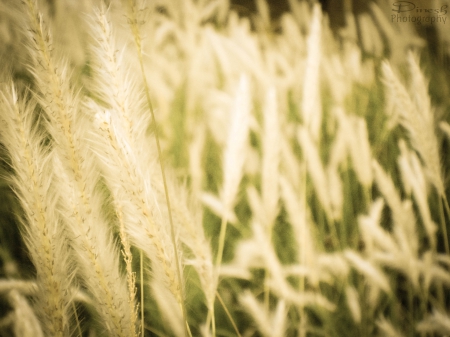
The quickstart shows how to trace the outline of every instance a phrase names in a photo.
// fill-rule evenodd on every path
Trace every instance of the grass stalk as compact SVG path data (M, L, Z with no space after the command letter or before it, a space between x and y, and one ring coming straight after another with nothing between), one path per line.
M158 131L158 127L150 95L150 91L145 71L142 49L142 42L137 21L136 5L134 0L128 0L129 18L129 23L134 39L143 82L147 105L150 112L155 131L154 132L160 168L163 183L168 215L169 219L171 240L173 245L178 281L180 285L181 299L181 307L186 329L186 334L191 337L192 336L187 318L186 308L184 302L185 299L183 287L183 281L181 271L181 267L178 254L174 223L173 221L172 212L164 165L162 155Z
M450 219L450 207L449 207L446 195L444 194L445 195L439 197L439 204L440 222L442 231L444 238L445 251L447 255L450 255L449 237L448 236L447 227L445 219L444 211L444 207L445 205L445 210L449 219Z
M232 325L236 334L238 337L242 337L236 324L225 303L222 298L218 292L216 292L216 295L224 310Z
M141 337L144 337L145 329L145 316L144 309L145 311L144 291L144 261L143 251L139 249L140 259L140 295L141 315Z

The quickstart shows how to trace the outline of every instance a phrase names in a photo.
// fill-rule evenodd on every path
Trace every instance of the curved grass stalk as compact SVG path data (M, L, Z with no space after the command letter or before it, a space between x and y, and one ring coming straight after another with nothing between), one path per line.
M181 285L183 284L182 279L181 268L177 250L174 225L167 183L161 149L156 118L151 100L149 86L145 73L145 69L143 61L142 42L137 22L136 4L134 0L128 0L128 8L130 17L128 18L128 22L132 31L137 51L146 99L148 108L151 114L152 122L155 128L155 139L158 155L161 173L163 182L170 227L170 234L174 251L178 282ZM184 292L182 285L180 290L182 298L181 302L183 318L185 322L187 336L188 335L192 337L187 318L186 308L184 302Z

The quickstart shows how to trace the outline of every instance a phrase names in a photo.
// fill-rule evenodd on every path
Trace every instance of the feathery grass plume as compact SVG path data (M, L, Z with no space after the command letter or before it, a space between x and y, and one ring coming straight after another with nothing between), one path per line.
M247 291L239 296L239 301L255 321L257 329L261 332L263 336L278 337L285 336L286 324L286 303L281 299L277 304L274 312L272 313L267 311L263 304L258 302L258 301L250 291Z
M234 210L225 210L222 202L216 195L207 192L203 192L200 196L200 200L202 201L203 205L207 207L212 212L220 218L225 217L227 218L229 223L233 225L237 225L238 221Z
M411 202L402 202L398 192L392 180L378 163L374 159L373 166L376 183L392 212L394 221L393 232L400 248L407 256L417 258L419 247L419 243L417 233L415 226L415 217L411 208Z
M283 201L287 210L290 222L295 232L295 238L299 248L299 257L298 262L303 265L312 267L316 263L315 259L316 253L314 246L314 242L309 218L308 211L306 204L305 196L301 196L294 188L287 178L282 177L280 182Z
M200 207L200 204L193 199L186 186L177 184L173 176L168 174L168 186L169 192L172 197L173 215L174 222L179 232L179 239L190 251L194 256L189 259L187 255L183 254L184 264L193 266L197 272L199 277L203 292L206 298L206 303L209 309L214 303L216 286L214 276L212 252L211 250L210 241L206 238L202 222L203 214ZM164 188L161 181L154 181L154 187L160 204L164 202Z
M373 178L371 163L372 158L366 123L364 119L354 116L349 116L345 113L344 109L340 107L337 107L332 110L338 119L341 131L345 138L348 151L352 160L353 168L360 182L363 186L368 187L372 184Z
M316 271L315 267L311 268L315 263L315 255L314 244L310 226L309 227L310 220L307 211L305 189L306 181L301 181L303 193L296 192L293 187L286 178L282 177L280 182L281 186L281 194L291 222L295 234L295 238L298 246L298 261L302 267ZM318 286L320 275L317 275L321 272L313 273L310 272L305 275L301 275L299 279L300 283L299 285L300 291L304 291L306 287L306 278L307 276L313 287ZM305 327L306 323L304 307L300 307L300 337L305 334Z
M92 38L92 43L90 44L93 63L92 68L94 75L92 78L91 89L98 98L107 105L108 109L112 109L116 112L127 137L130 142L134 142L136 135L133 128L139 113L142 109L142 98L137 95L138 90L135 81L131 80L127 66L123 60L123 51L117 50L113 28L110 22L105 9L101 8L94 11L94 15L90 23Z
M318 306L330 311L334 311L335 307L326 297L319 293L314 291L298 291L294 289L285 277L284 269L267 235L260 224L253 223L252 227L254 236L252 240L255 240L255 244L259 247L259 254L263 261L265 269L269 271L269 275L268 284L272 292L277 296L286 301L286 303L293 304L300 307L309 306Z
M138 157L147 158L148 154L141 153L142 147L132 146L140 141L144 141L143 136L144 130L148 122L142 118L142 93L137 90L136 83L128 76L127 66L123 60L123 50L119 53L116 49L115 36L106 11L102 5L100 9L96 9L90 23L93 40L90 46L93 62L92 68L94 73L91 84L91 91L110 109L114 110L124 130L124 135L133 148ZM135 294L135 275L132 269L132 258L126 226L126 218L122 204L115 199L114 205L119 223L119 230L126 267L130 310L132 325L137 326L137 312Z
M170 234L171 246L173 250L169 259L171 266L174 264L176 273L177 282L179 286L176 290L177 294L173 291L172 292L177 299L179 305L182 311L182 315L185 322L185 331L187 335L192 336L188 322L186 309L184 301L184 294L182 268L180 261L180 252L177 246L178 246L174 224L172 216L172 210L170 202L170 197L168 189L166 176L158 131L158 123L157 125L155 114L150 96L150 91L144 65L144 56L142 46L142 39L138 19L138 10L139 8L136 0L128 0L125 5L128 14L127 19L134 39L138 57L146 101L148 110L150 113L152 122L155 129L154 137L159 161L159 165L164 189L164 193L168 219L170 228ZM174 6L176 10L180 10L179 6ZM168 285L163 280L163 284ZM174 261L170 261L171 257Z
M429 315L423 320L417 324L417 331L421 333L427 333L446 335L450 334L450 317L448 313L440 311L441 310L434 309L431 315Z
M191 179L191 188L193 196L199 197L201 192L203 182L205 175L203 171L202 162L202 156L204 152L204 148L206 136L206 128L202 125L198 127L197 132L193 135L193 139L190 144L189 149L189 175Z
M369 14L363 13L357 16L357 21L361 38L360 38L363 50L367 53L375 56L376 57L381 57L383 54L383 50L384 48L382 39L372 19Z
M315 142L318 142L320 135L319 133L322 122L322 108L320 100L320 72L321 48L321 27L322 15L319 3L315 4L313 8L312 19L309 35L307 42L307 55L305 67L305 72L303 80L303 90L301 108L304 124L304 125L309 131Z
M384 336L391 337L404 337L404 335L397 327L393 326L393 324L384 317L382 315L376 322L377 327L384 333Z
M13 324L13 330L15 336L30 336L41 337L46 336L41 329L41 323L36 316L35 313L29 304L26 298L17 291L13 290L8 293L8 298L10 303L14 309ZM58 334L58 331L54 331L56 333L50 336L63 336L62 334ZM66 332L65 336L70 336L70 334ZM51 333L52 331L46 331L46 333Z
M412 190L416 204L417 204L432 250L436 252L436 236L437 226L432 220L428 203L428 196L426 182L423 172L423 167L415 153L409 150L404 142L400 141L399 148L400 146L401 153L398 159L398 162L404 182L408 184Z
M319 274L317 279L326 281L327 279L330 280L329 283L332 283L334 278L342 279L346 279L350 271L350 267L348 262L345 258L341 253L323 253L319 254L316 260L319 267L319 271L322 272L323 270L323 276ZM333 279L329 279L330 275L332 275Z
M420 68L419 63L419 56L415 54L410 50L407 54L407 59L409 70L410 75L411 73L411 81L409 82L408 89L411 98L415 105L418 112L422 114L425 120L429 121L432 127L434 127L433 120L434 122L433 113L434 113L431 104L429 93L429 81L425 77Z
M26 11L29 17L30 32L29 37L31 54L35 63L32 71L39 88L38 97L48 119L47 127L54 141L56 154L54 162L55 172L60 177L62 194L68 197L60 205L62 215L74 237L72 244L76 253L79 273L96 302L96 308L101 318L101 322L112 336L135 336L136 334L127 305L128 296L126 283L120 274L118 254L112 242L110 231L101 213L101 199L96 187L98 176L92 155L83 141L85 129L89 129L89 124L79 111L79 98L74 94L66 65L56 59L51 47L51 37L44 27L43 19L35 0L26 0Z
M114 198L114 203L122 210L127 233L133 245L142 250L152 263L152 275L158 284L165 287L170 295L165 301L174 301L177 307L181 310L184 299L181 289L184 285L179 283L173 245L166 222L156 200L156 194L151 179L155 169L155 164L138 157L128 140L122 127L118 116L102 109L92 102L90 107L96 114L96 120L98 135L94 134L92 142L96 152L103 165L103 173ZM176 251L179 255L181 250L176 246ZM139 163L146 163L146 166ZM162 314L169 314L167 311Z
M171 331L173 332L175 336L180 337L186 336L185 331L184 320L182 316L182 312L178 303L172 300L168 300L172 295L166 285L161 283L160 278L155 278L151 280L151 287L152 293L154 297L163 316L163 320L167 322L167 326L169 326Z
M351 91L352 87L352 81L353 79L348 73L343 55L330 55L323 59L321 66L323 66L323 73L329 89L332 96L333 102L339 105L343 104Z
M263 153L261 173L262 177L262 198L264 209L264 226L269 229L273 225L278 213L279 189L279 176L280 146L279 142L280 134L280 130L277 100L277 93L275 88L271 87L267 92L263 113L264 120L263 135Z
M342 14L349 27L338 31L336 41L318 7L306 1L289 0L293 10L280 18L281 29L264 8L264 27L237 12L219 11L230 6L228 0L127 0L121 1L85 0L75 5L69 0L40 0L50 6L49 26L58 29L66 14L80 16L80 6L107 5L89 15L86 43L58 40L59 32L54 30L55 50L50 47L51 37L29 42L40 48L28 49L34 57L28 73L13 74L19 81L34 88L48 133L40 146L49 151L48 167L54 166L50 186L58 186L58 202L46 202L47 212L56 206L61 223L71 230L72 250L60 255L78 261L80 289L71 291L69 312L83 312L78 335L114 335L118 329L105 313L110 299L123 303L115 310L137 328L134 267L140 264L142 335L181 336L187 333L186 320L193 334L215 337L232 333L234 319L244 335L378 335L421 334L413 329L437 308L444 315L444 301L450 282L450 258L431 247L432 221L438 218L428 192L436 193L423 157L410 141L391 152L384 148L410 131L398 123L399 128L384 128L385 118L373 115L380 106L379 84L373 80L379 70L378 61L362 61L363 50L357 46L352 14ZM9 199L9 183L1 176L14 170L0 158L0 271L11 277L10 266L16 266L18 279L28 264L25 255L13 243L20 240L5 210L4 196ZM229 151L229 143L238 139L227 126L233 118L233 100L238 108L257 106L259 115L248 112L242 144ZM381 23L377 15L363 15L357 24L362 28L363 47L375 54L385 47L367 39L386 38L383 27L372 35L371 27ZM10 289L18 290L27 299L39 299L37 278L23 283L0 281L0 290L6 303ZM408 99L415 110L429 110L425 80L409 76L417 89L417 95L403 82ZM221 226L224 257L235 255L230 263L217 262L206 233L219 233L218 220L226 223ZM162 153L175 163L176 172L167 172L166 187L159 169L157 146L153 144L153 135L160 135ZM63 64L56 55L74 49L89 57L81 72L69 54ZM14 333L11 319L15 317L13 305L4 307L11 313L0 318L0 334ZM1 11L12 0L0 0L0 41L11 30ZM349 105L365 115L363 119L344 112L343 123L332 109ZM253 88L245 94L235 94L240 75L244 73ZM113 276L104 282L105 296L95 289L100 269ZM151 120L151 102L144 100L151 94L157 104L157 124ZM393 110L403 124L405 111L398 111L398 95L392 95ZM94 268L95 258L120 261ZM204 211L191 202L191 195L202 197ZM404 43L402 39L392 27L390 40ZM389 318L389 324L375 325L381 314ZM384 167L370 167L377 154ZM70 332L77 336L75 320L69 320ZM225 151L235 154L233 160L221 158ZM393 289L376 285L377 276ZM174 179L186 179L189 192ZM229 204L224 203L226 184L229 191ZM169 224L169 213L173 214L173 233ZM122 291L117 297L113 287L119 285ZM238 148L245 149L237 164ZM110 221L105 224L99 205ZM258 0L261 8L270 0ZM0 157L7 147L1 144ZM242 184L246 193L238 195ZM235 182L226 175L236 174ZM106 244L109 253L100 252ZM136 251L142 258L135 262Z
M244 163L246 158L246 152L248 145L247 141L249 130L251 105L250 86L249 80L247 76L243 75L240 79L231 113L231 117L228 135L224 150L223 165L223 183L220 196L225 210L225 214L234 207L235 200L243 174ZM220 266L223 252L226 230L228 219L223 216L219 239L219 246L217 256L216 265Z
M450 139L450 125L446 122L441 122L440 121L439 126L443 132L444 132L449 139Z
M334 139L332 146L331 144L330 156L328 162L328 166L337 170L343 164L345 168L346 160L348 153L348 148L347 144L348 140L347 129L340 126L337 130ZM340 113L339 112L333 111L334 116Z
M126 268L127 281L128 295L128 303L130 315L130 321L131 325L137 328L138 322L137 310L136 295L136 275L132 268L132 263L133 257L131 252L131 248L125 226L124 221L124 217L122 209L118 205L116 208L116 214L119 224L119 232L120 240L122 244L122 252L123 258L125 262ZM136 337L139 335L136 333Z
M93 298L93 308L97 311L99 323L113 336L136 336L136 327L132 321L133 311L128 310L133 304L129 302L130 296L128 292L129 287L119 268L119 252L114 242L109 228L101 211L102 199L96 188L98 179L94 174L92 154L80 149L81 158L85 158L83 164L87 169L83 170L83 175L80 179L90 182L83 185L85 190L77 190L77 181L71 176L69 171L60 157L56 157L53 164L63 182L60 188L62 193L68 197L62 202L60 207L62 214L73 234L71 243L74 250L81 279L88 292ZM85 196L86 204L80 196L81 192ZM87 156L91 155L91 161Z
M410 26L401 24L396 25L392 25L389 18L376 2L370 2L369 7L371 16L379 29L378 30L382 35L382 37L388 47L390 54L390 58L393 64L399 64L404 62L405 52L410 48L419 48L424 46L424 41L419 37L411 33Z
M352 264L354 268L367 278L367 279L373 286L377 287L387 293L390 293L391 291L388 278L380 269L375 266L369 261L366 260L361 256L357 253L351 250L347 249L344 253L344 255L348 261Z
M227 216L229 212L233 210L240 183L244 173L244 166L248 145L247 141L248 137L251 114L251 98L249 78L245 75L241 75L232 106L231 116L229 129L223 156L223 183L220 192L220 196L223 207L223 214L221 220L218 242L218 248L215 263L215 287L218 286L226 235L228 220ZM208 312L207 325L211 319L213 337L216 334L215 327L214 307Z
M361 309L358 291L352 286L347 286L345 289L346 298L348 307L352 316L354 322L359 324L360 322L361 324Z
M385 252L390 253L394 256L401 254L399 253L396 243L389 233L383 229L380 225L382 211L384 207L383 199L379 198L372 203L372 204L368 215L360 215L358 218L358 223L365 246L365 248L369 256L375 256L376 252L380 250L380 249Z
M16 290L20 292L21 294L28 295L35 293L37 291L37 287L36 283L32 281L14 280L7 280L3 279L1 280L0 281L0 294L4 294L10 291L11 290Z
M194 256L192 260L188 260L184 263L190 264L195 268L199 276L203 292L205 296L207 305L210 310L214 304L215 292L217 285L214 276L213 261L213 257L210 245L210 241L206 239L202 223L202 215L198 206L194 205L188 207L187 201L188 197L185 191L180 188L172 190L177 193L172 193L174 202L174 211L176 219L180 227L180 239L192 252Z
M56 206L59 196L56 190L51 164L52 153L50 149L41 147L45 136L39 125L33 125L36 102L28 97L29 102L25 104L25 99L19 100L16 90L14 86L2 92L1 102L2 106L0 117L4 125L0 132L0 139L10 153L11 165L16 174L11 179L12 187L21 203L24 214L21 220L23 233L27 247L36 270L36 279L38 290L34 296L35 301L34 306L40 317L44 333L53 336L70 336L70 316L68 307L72 300L73 261L68 252L67 236L61 223ZM17 294L13 297L18 301L25 301Z
M428 294L432 285L439 285L437 286L446 285L450 285L450 274L446 268L439 263L439 254L436 254L430 250L427 250L423 255L419 265L420 269L423 279L423 291Z
M327 178L317 147L307 129L301 126L298 131L298 141L303 151L303 158L306 163L308 171L313 183L314 189L321 204L328 218L333 220L333 215L327 183Z
M353 130L350 134L355 136L349 145L350 147L350 155L352 158L353 166L360 181L363 186L368 187L372 184L373 179L372 172L372 168L370 164L372 160L371 150L370 149L369 136L367 132L367 127L366 122L364 119L356 117L352 122Z
M410 72L414 86L413 92L409 93L394 73L392 67L386 62L382 63L382 68L385 84L388 90L388 94L400 116L400 124L408 131L412 145L421 157L424 166L429 180L433 185L441 197L445 194L444 184L442 174L439 153L439 147L435 131L434 117L429 100L427 86L418 66L412 55L408 54L408 63L410 67Z
M344 202L343 188L343 184L338 168L330 165L326 169L326 175L328 183L329 193L329 197L331 205L332 218L336 220L342 219L342 215Z
M269 30L271 25L270 11L269 6L266 0L256 0L256 5L258 12L259 18L261 22L262 28Z

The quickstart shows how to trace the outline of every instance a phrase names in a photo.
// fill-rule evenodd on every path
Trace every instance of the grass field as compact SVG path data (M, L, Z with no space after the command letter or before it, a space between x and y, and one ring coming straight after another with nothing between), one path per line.
M0 256L0 336L120 337L155 336L333 336L450 336L450 210L448 201L450 126L448 25L392 23L389 6L382 1L367 3L363 12L343 11L346 25L331 29L329 15L319 3L291 0L289 11L274 19L265 0L255 0L256 12L248 14L226 0L110 1L0 1ZM447 2L438 0L431 5L440 11Z

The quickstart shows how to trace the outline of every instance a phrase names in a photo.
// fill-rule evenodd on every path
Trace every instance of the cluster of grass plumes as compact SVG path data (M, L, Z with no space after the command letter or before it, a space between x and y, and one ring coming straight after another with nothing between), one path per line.
M81 5L47 7L36 0L15 4L13 19L22 48L17 67L2 75L0 102L1 186L9 201L15 221L1 219L1 301L0 334L15 336L384 336L437 336L450 334L450 268L447 187L448 160L443 154L450 141L447 106L436 104L419 61L420 50L406 52L408 69L401 69L392 60L367 57L357 43L344 34L336 41L318 4L290 1L292 12L283 15L275 31L266 2L257 0L259 14L251 20L237 16L226 0L143 2L133 0L85 2ZM71 36L59 26L64 15L72 22L83 22L83 31L73 33L74 46L64 38ZM12 231L26 256L19 256L7 240Z

